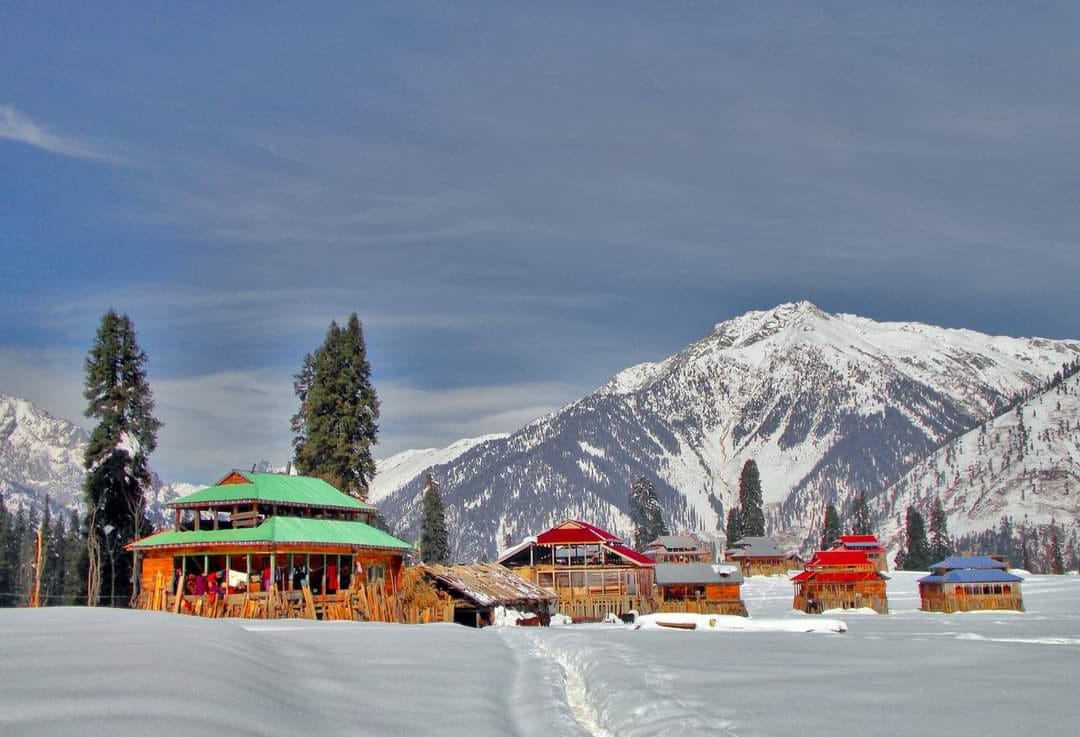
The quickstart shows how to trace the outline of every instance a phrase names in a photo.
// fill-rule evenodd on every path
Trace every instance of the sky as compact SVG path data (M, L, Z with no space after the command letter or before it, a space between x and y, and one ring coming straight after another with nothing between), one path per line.
M656 4L408 3L157 5L118 2L100 6L0 3L0 389L83 424L82 365L101 315L111 307L132 316L144 350L163 428L152 463L165 479L209 483L229 468L288 460L293 375L330 326L355 311L362 320L382 410L377 457L517 427L588 393L624 367L674 354L726 318L796 300L882 320L913 320L1007 335L1079 338L1080 53L1077 3Z

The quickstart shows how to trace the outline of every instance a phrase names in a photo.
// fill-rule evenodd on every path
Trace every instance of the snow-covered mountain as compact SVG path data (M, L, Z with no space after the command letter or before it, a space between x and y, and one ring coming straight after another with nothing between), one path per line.
M66 420L54 417L27 400L0 394L0 493L9 509L40 507L47 495L57 509L74 509L82 505L82 486L85 475L83 455L89 435L84 429ZM151 513L156 513L166 501L197 489L195 485L180 483L163 483L155 474L150 502Z
M996 528L1003 516L1011 516L1015 522L1037 527L1053 523L1063 531L1063 538L1076 538L1080 529L1080 372L949 442L911 469L904 477L873 501L871 507L881 520L880 533L893 550L902 544L905 511L910 504L928 515L934 496L940 498L948 516L949 532L955 537Z
M816 535L827 502L845 503L857 490L876 495L943 443L992 416L1018 393L1031 390L1080 354L1080 342L999 337L914 323L881 323L851 315L825 313L806 301L748 313L717 325L709 335L666 360L628 368L584 398L509 435L476 441L460 453L413 453L407 461L414 474L396 472L392 481L377 480L381 508L407 538L417 533L420 473L429 467L442 485L457 557L491 556L497 548L567 517L579 516L615 531L629 531L626 504L628 486L641 474L653 479L672 526L717 531L735 494L739 469L753 457L760 467L770 527L804 540ZM383 467L403 469L403 462L390 458Z

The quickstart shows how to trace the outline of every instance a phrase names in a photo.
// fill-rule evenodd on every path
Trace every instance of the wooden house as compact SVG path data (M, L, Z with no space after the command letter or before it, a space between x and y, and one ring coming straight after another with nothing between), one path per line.
M981 610L1007 610L1024 611L1021 588L1022 578L1008 572L1006 563L993 557L983 556L953 556L932 565L930 575L919 579L921 610L948 613Z
M454 610L453 621L469 626L480 627L495 624L496 609L500 607L520 613L519 624L547 626L556 601L556 595L525 580L504 566L486 563L447 566L426 564L419 566L419 570L440 590L448 594L452 598Z
M864 552L844 550L819 551L806 563L803 571L792 578L795 588L793 608L809 613L818 613L831 609L870 608L882 614L888 613L886 578Z
M173 513L173 527L133 542L126 547L134 555L140 607L213 616L338 618L401 621L403 613L395 611L394 599L409 544L367 524L376 510L315 477L232 471L215 484L165 505Z
M643 554L656 563L711 563L715 560L712 546L691 535L670 535L659 537L648 544Z
M620 615L633 610L643 613L652 612L653 572L653 561L623 544L619 537L583 521L568 520L504 552L497 561L528 581L558 596L557 611L577 621L598 621L609 613Z
M887 552L875 535L841 535L839 539L835 541L830 550L842 550L863 552L874 563L877 570L883 573L888 572L889 568L887 558Z
M737 564L713 564L696 562L692 563L657 563L654 570L655 580L657 612L682 612L706 614L723 614L747 616L747 611L741 596L742 574Z
M744 576L765 575L787 575L788 571L800 567L801 562L794 553L785 553L779 550L770 538L759 536L748 536L739 539L729 545L725 553L725 560L738 564Z

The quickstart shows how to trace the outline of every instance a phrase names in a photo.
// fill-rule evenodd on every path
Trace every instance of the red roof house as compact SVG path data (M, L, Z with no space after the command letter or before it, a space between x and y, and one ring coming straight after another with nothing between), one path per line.
M567 520L504 552L497 561L514 571L520 576L558 596L558 611L578 621L602 619L607 613L622 614L632 610L647 612L653 609L652 595L654 561L627 546L615 535L591 524L578 520Z
M839 550L863 552L874 563L877 570L884 573L888 571L887 551L881 544L875 535L841 535L838 540L834 542L830 550Z
M793 608L809 613L818 613L830 609L870 608L882 614L888 613L885 577L866 553L856 550L831 549L826 551L818 551L805 565L804 570L792 578L795 589Z

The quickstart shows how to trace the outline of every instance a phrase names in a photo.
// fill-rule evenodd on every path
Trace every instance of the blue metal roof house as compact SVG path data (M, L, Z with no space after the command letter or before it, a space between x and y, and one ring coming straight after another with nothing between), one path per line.
M930 566L931 574L918 580L922 611L949 613L982 610L1007 610L1024 611L1021 589L1022 578L1008 572L1006 563L990 556L953 556Z

